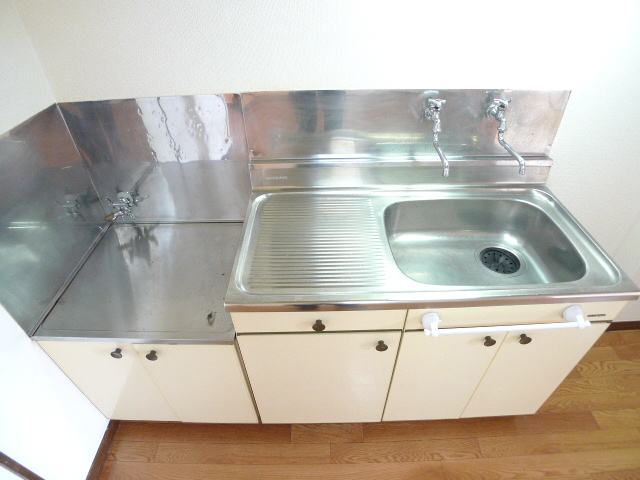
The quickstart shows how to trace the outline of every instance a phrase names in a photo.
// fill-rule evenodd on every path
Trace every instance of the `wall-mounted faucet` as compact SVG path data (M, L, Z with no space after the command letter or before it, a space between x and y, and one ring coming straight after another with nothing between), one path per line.
M434 121L433 132L433 144L441 160L443 168L443 176L446 177L449 175L449 163L439 144L439 134L441 130L440 117L440 112L446 100L433 97L439 93L436 91L425 91L417 97L413 99L409 106L409 111L414 115L416 119L422 122L426 119Z
M500 122L498 129L498 140L505 150L519 162L519 175L525 175L525 166L526 166L524 158L517 153L504 139L504 134L507 129L506 122L505 111L511 100L506 98L501 98L497 99L494 99L492 104L486 110L487 117L493 117Z
M449 163L447 159L439 145L439 134L441 130L440 115L440 111L446 100L440 99L428 98L425 111L425 117L434 122L433 131L433 144L441 160L443 168L443 176L446 177L449 175Z
M131 192L117 192L117 199L114 203L109 197L104 198L112 206L113 212L105 217L105 221L113 221L122 216L128 216L133 219L136 218L131 209L149 196L140 196L137 191Z

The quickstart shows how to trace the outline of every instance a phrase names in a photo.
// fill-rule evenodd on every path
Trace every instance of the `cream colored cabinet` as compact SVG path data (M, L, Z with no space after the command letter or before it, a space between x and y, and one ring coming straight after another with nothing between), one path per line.
M498 350L506 334L491 335L489 340L484 338L488 335L475 334L443 335L436 338L425 336L423 331L404 333L383 419L387 421L402 420L423 420L453 418L459 418Z
M379 422L381 418L400 339L401 331L381 331L374 332L263 334L239 335L238 340L256 402L263 422L268 423L330 423L353 422Z
M148 345L136 344L136 348L144 365L181 421L186 422L227 423L257 423L257 417L246 380L234 345ZM147 358L151 351L155 353Z
M111 419L132 420L153 420L178 421L179 419L143 365L134 347L128 344L104 342L60 341L39 341L40 345L52 359L105 416Z
M466 333L426 337L422 331L406 332L403 338L384 416L384 421L534 414L606 329L609 323L593 323L591 327L582 330L572 329L536 330L481 334Z
M535 413L555 390L606 329L609 323L593 323L591 327L583 330L574 329L513 332L508 333L498 352L463 412L462 417L478 417L485 416L531 414ZM531 340L529 343L520 343L522 333L526 334Z
M160 345L67 341L39 341L40 345L67 375L105 416L112 419L170 421L236 423L257 423L257 417L234 345Z

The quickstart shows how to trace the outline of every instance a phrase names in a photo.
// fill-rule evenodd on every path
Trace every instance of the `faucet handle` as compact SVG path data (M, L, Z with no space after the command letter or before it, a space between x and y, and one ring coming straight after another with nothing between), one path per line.
M498 98L493 100L493 105L499 109L504 111L508 106L511 101L511 99L505 98Z
M446 103L446 99L433 98L429 98L427 101L427 105L429 110L440 110L445 103Z
M426 119L435 121L434 129L434 133L439 132L440 130L440 120L439 116L443 105L446 103L446 99L434 98L428 98L425 104L425 110L424 115Z

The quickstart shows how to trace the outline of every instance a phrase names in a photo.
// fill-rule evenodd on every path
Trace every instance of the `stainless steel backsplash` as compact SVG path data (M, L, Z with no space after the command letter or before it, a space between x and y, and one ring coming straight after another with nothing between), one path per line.
M432 121L418 121L415 115L425 94L425 90L377 90L343 91L324 91L270 92L244 93L242 97L249 149L252 159L263 160L311 159L404 158L432 157L437 155L432 143ZM446 99L440 115L441 123L440 143L448 156L501 156L508 155L497 141L497 122L485 114L493 99L507 97L512 101L506 113L508 124L507 138L516 151L525 155L548 155L569 97L569 91L464 90L429 91L427 97Z
M76 144L89 170L106 211L112 210L105 198L115 199L118 191L135 191L147 198L132 209L137 221L166 222L195 221L243 221L251 190L244 122L239 94L148 98L59 104ZM131 218L120 218L118 223L130 222Z
M26 332L31 333L46 311L51 306L60 290L102 230L104 213L85 167L71 138L57 106L51 106L0 137L0 266L0 302Z

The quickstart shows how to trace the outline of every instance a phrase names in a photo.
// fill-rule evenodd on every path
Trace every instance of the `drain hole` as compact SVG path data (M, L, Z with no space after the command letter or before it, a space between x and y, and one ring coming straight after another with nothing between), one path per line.
M484 266L495 272L503 274L511 274L517 272L520 267L520 262L514 254L504 249L493 247L483 249L480 254L480 258Z

